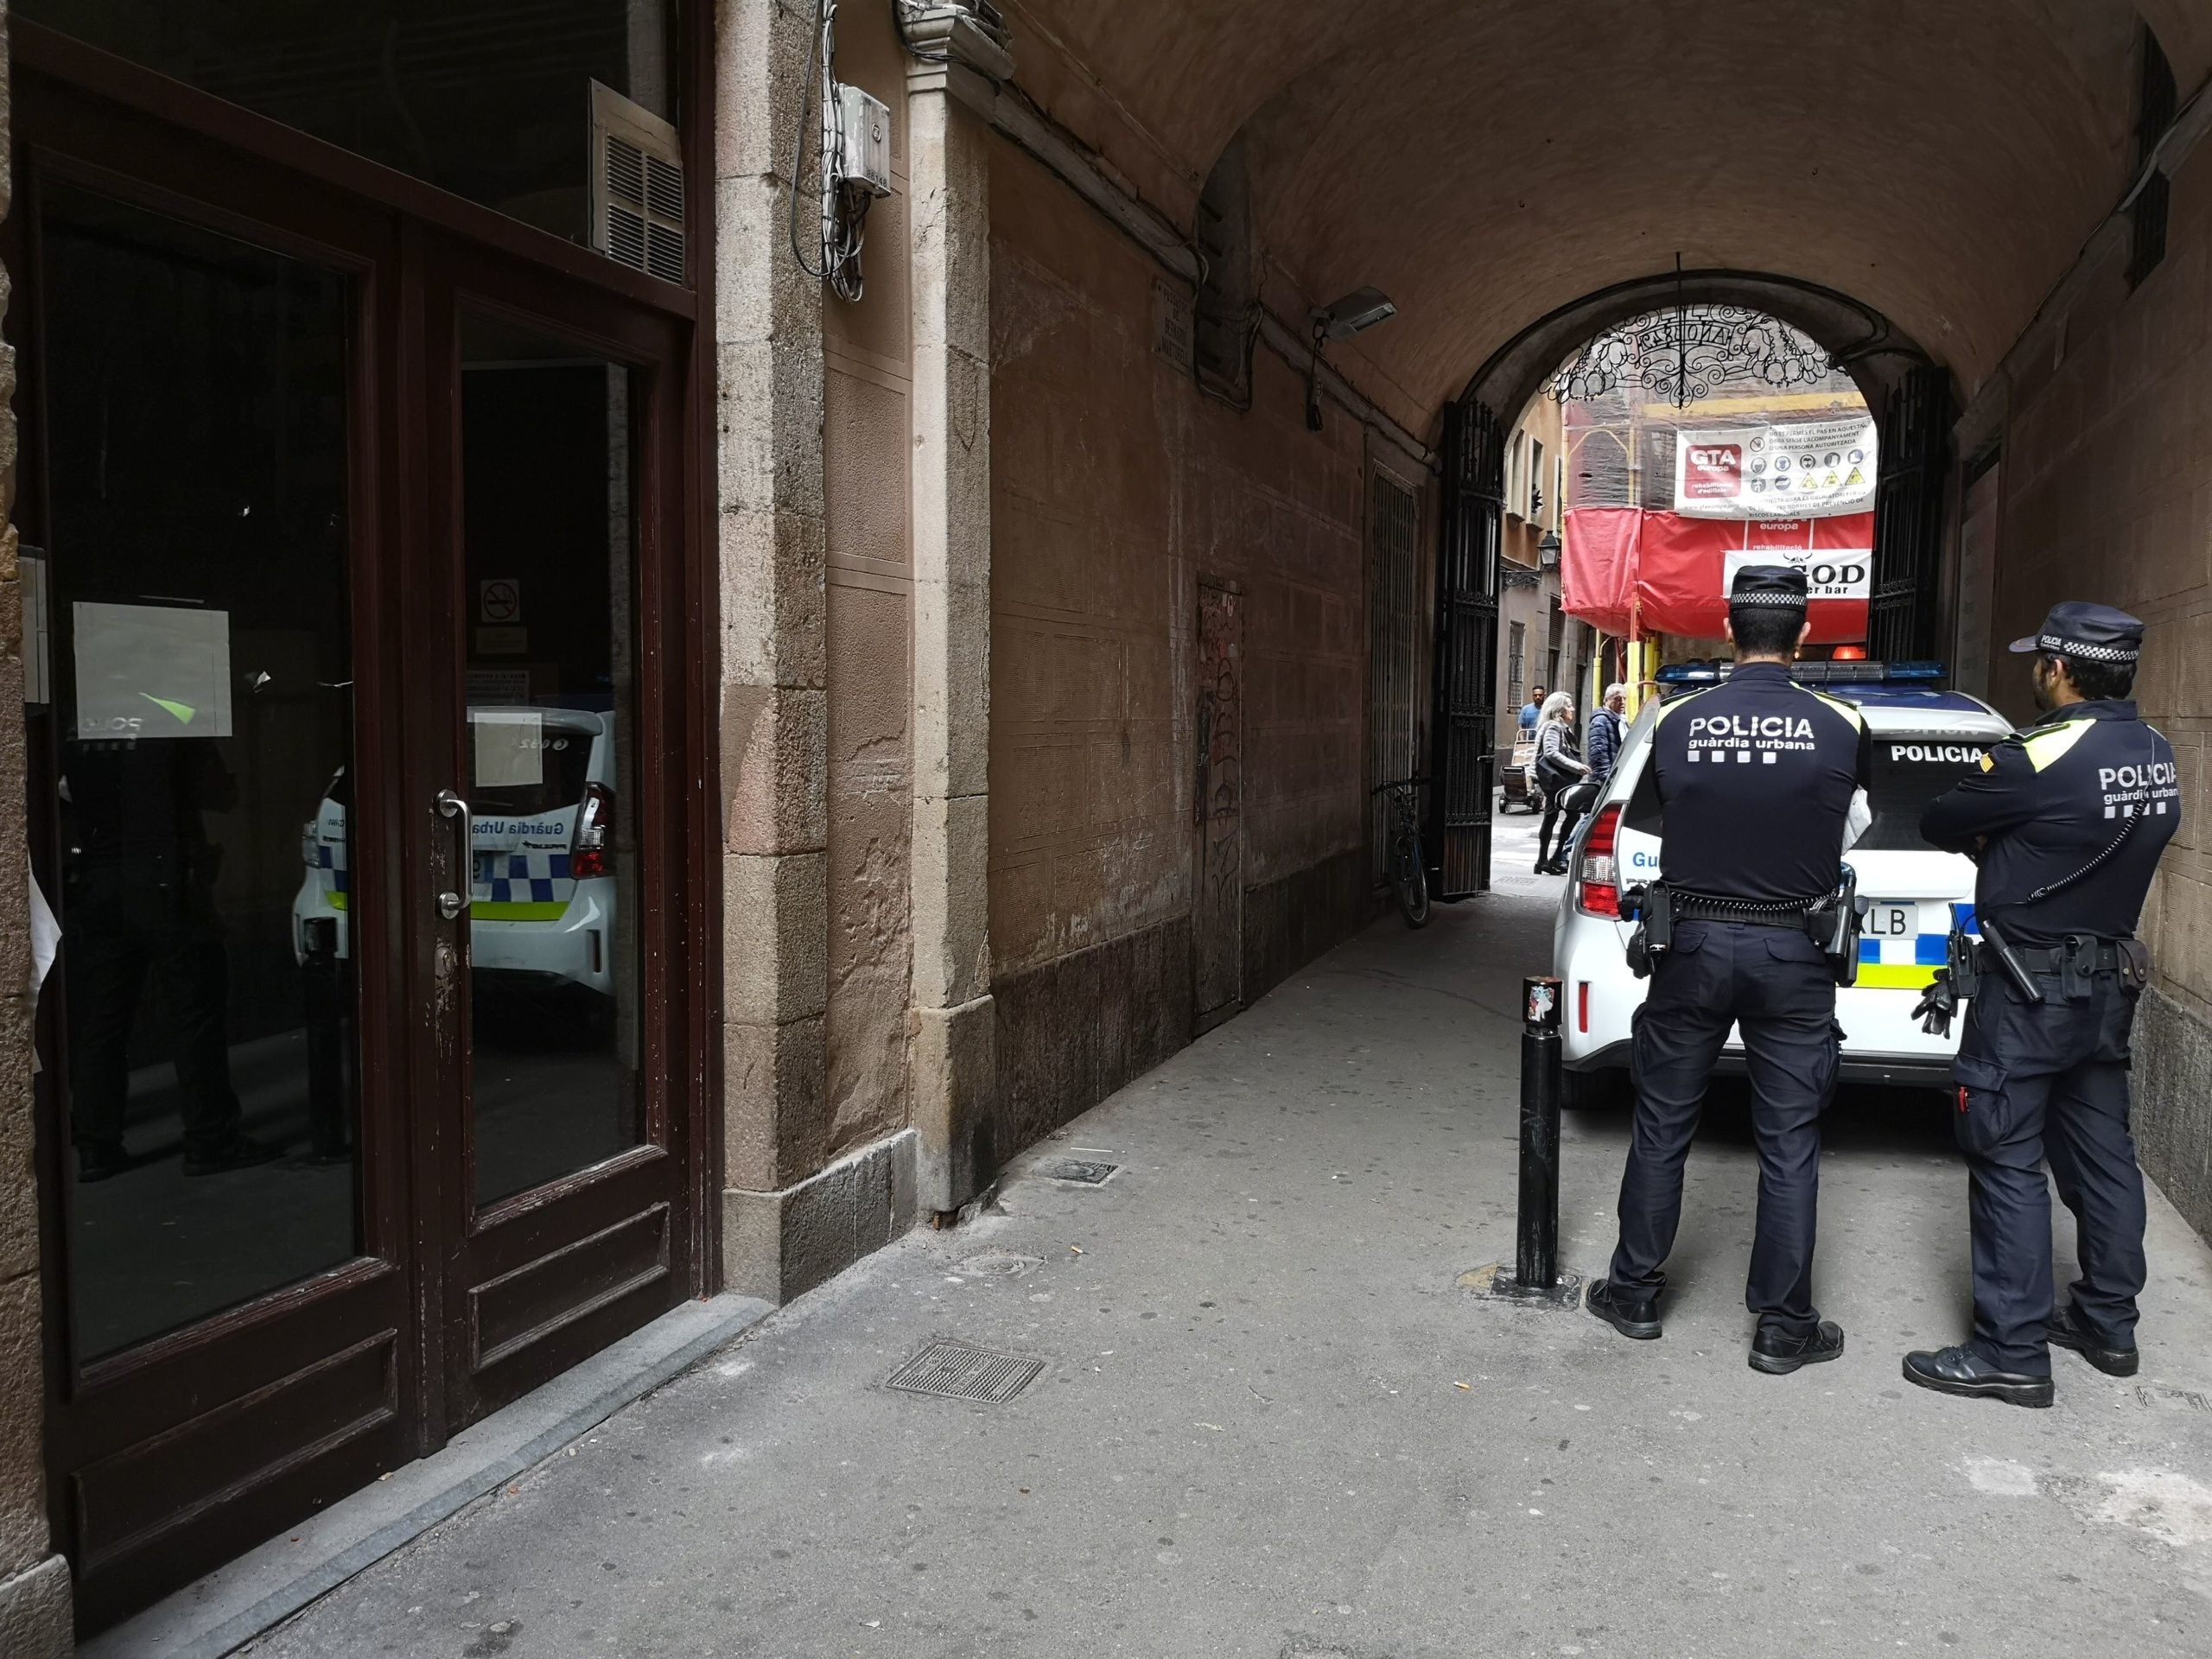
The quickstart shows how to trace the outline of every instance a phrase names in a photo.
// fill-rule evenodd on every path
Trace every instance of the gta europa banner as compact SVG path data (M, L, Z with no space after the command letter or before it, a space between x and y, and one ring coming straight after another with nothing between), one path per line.
M1872 418L1853 417L1808 422L1739 424L1680 431L1676 442L1675 511L1686 517L1713 518L1808 518L1868 512L1874 505L1877 474L1877 436Z

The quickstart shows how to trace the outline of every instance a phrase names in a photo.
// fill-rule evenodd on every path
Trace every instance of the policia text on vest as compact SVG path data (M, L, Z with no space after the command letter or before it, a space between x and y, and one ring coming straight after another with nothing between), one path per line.
M2035 656L2034 683L2044 719L1982 758L1980 771L1928 806L1921 833L1932 844L1976 857L1978 941L1955 936L1948 966L1923 1003L1933 1019L1967 1004L1955 1073L1955 1125L1969 1167L1974 1319L1967 1343L1905 1356L1906 1380L1938 1391L2048 1407L2055 1397L2048 1344L2067 1346L2109 1375L2137 1370L2137 1298L2145 1281L2144 1186L2129 1127L2128 1052L2135 1007L2149 974L2149 953L2133 935L2160 855L2180 826L2181 793L2171 747L2128 701L2144 636L2139 620L2107 607L2070 601L2054 607L2037 632L2011 647ZM2082 1276L2055 1305L2046 1163L2078 1225Z
M1669 904L1644 927L1651 988L1634 1021L1630 1065L1637 1093L1632 1138L1618 1205L1621 1233L1608 1275L1590 1292L1591 1311L1631 1338L1658 1338L1664 1266L1679 1225L1685 1164L1708 1083L1732 1025L1742 1033L1761 1167L1758 1221L1745 1298L1758 1323L1749 1361L1756 1370L1783 1375L1843 1351L1843 1332L1819 1316L1811 1297L1821 1112L1834 1090L1840 1053L1831 949L1855 958L1854 921L1840 864L1855 800L1872 776L1872 739L1857 709L1791 682L1788 661L1805 635L1806 578L1801 570L1770 566L1739 570L1731 591L1729 627L1738 661L1728 680L1662 709L1649 758L1664 815L1660 869ZM1821 917L1838 918L1821 942L1812 933ZM1667 932L1663 950L1652 951L1654 922Z

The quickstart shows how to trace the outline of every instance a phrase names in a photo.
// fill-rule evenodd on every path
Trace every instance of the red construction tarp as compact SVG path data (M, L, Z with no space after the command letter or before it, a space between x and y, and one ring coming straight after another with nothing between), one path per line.
M1660 632L1703 639L1720 636L1726 613L1726 589L1736 569L1747 563L1789 563L1806 569L1813 597L1808 611L1813 644L1863 641L1866 634L1875 515L1862 513L1794 520L1721 520L1618 507L1587 507L1568 512L1561 574L1565 611L1608 632L1637 637Z

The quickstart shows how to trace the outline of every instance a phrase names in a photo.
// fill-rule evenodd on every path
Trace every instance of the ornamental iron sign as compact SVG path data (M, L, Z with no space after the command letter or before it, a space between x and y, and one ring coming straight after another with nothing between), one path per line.
M1714 394L1726 388L1783 391L1819 387L1835 372L1827 353L1808 336L1772 315L1745 307L1696 303L1653 312L1594 337L1553 379L1552 394L1560 402L1592 403L1621 388L1672 394L1679 404Z

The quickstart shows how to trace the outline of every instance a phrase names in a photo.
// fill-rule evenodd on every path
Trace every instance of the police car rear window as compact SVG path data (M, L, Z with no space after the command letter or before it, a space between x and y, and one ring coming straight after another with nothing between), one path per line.
M1859 850L1927 850L1917 829L1925 805L1973 771L1994 739L1956 736L1877 736L1874 742L1873 773L1868 798L1874 820L1856 846ZM1657 836L1662 833L1664 815L1658 798L1655 771L1647 764L1624 811L1623 828Z
M588 779L593 733L548 721L535 737L536 764L526 769L537 774L531 781L490 785L478 776L470 795L475 815L499 814L518 817L559 812L575 806L583 798Z
M1926 850L1917 826L1926 805L1972 772L1995 740L1951 736L1877 735L1874 740L1873 780L1868 793L1874 820L1857 846L1860 850Z

